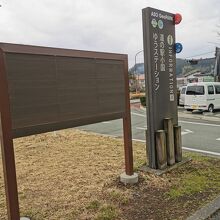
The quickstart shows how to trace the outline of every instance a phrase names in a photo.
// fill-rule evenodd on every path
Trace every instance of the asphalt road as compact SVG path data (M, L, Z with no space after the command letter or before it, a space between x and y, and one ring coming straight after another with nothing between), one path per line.
M205 113L205 117L202 113L186 113L183 109L179 109L179 125L181 125L182 131L182 135L183 149L216 155L220 157L220 112L215 113L215 115L210 115ZM87 131L91 131L97 133L104 134L112 136L121 137L123 136L122 123L122 119L110 121L84 126L79 127L79 128ZM136 108L132 108L131 112L132 122L132 136L133 140L145 141L145 131L147 128L147 123L146 114L145 110Z

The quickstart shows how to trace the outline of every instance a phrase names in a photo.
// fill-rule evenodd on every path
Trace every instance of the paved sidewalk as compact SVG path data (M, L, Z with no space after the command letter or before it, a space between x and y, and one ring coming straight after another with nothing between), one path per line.
M200 209L196 211L193 215L186 219L189 220L219 220L220 214L220 196L217 197L217 198L210 202L206 205Z
M206 220L220 220L220 209L209 218Z

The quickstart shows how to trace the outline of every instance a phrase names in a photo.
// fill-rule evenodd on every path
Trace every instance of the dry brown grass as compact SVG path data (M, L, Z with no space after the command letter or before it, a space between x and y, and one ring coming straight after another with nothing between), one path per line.
M108 183L115 180L124 169L123 143L121 140L100 136L94 134L72 129L38 135L31 136L14 140L19 196L21 213L25 215L30 215L35 219L89 219L94 217L93 214L89 214L85 208L92 202L101 198L103 186ZM2 164L0 162L0 219L6 219L5 214L5 202L3 184ZM141 145L136 145L137 150L144 147Z
M120 139L116 139L73 129L66 130L21 138L14 140L16 159L18 186L20 205L20 211L22 216L29 216L34 220L57 220L61 219L70 220L83 220L87 219L104 220L108 220L119 219L123 220L170 219L184 219L191 213L203 204L220 193L220 160L212 158L203 157L191 154L193 161L188 164L160 177L140 172L139 173L140 180L138 184L134 186L124 186L119 183L118 177L124 170L124 160L123 141ZM145 148L144 144L138 143L134 143L134 152L135 170L145 163ZM0 162L0 220L7 219L6 213L2 167Z

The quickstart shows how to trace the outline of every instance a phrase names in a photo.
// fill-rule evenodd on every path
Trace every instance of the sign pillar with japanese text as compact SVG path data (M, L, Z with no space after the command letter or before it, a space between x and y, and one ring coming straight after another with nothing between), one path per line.
M147 142L149 162L149 166L154 169L156 169L156 158L155 135L155 131L163 129L163 120L166 118L172 118L174 126L178 123L177 112L177 103L176 80L176 57L174 45L175 45L175 33L174 14L151 8L147 8L143 9L143 34L144 52L145 74L147 105L147 110L148 132Z

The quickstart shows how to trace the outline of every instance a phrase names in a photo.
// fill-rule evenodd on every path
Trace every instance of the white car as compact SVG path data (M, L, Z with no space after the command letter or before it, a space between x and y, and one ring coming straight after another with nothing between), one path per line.
M220 82L200 82L198 83L190 83L187 85L185 97L185 106L184 104L185 109L189 111L196 110L213 112L216 109L220 109Z
M181 88L180 86L180 93L179 100L179 104L180 106L184 106L185 102L185 98L186 86L182 86Z

